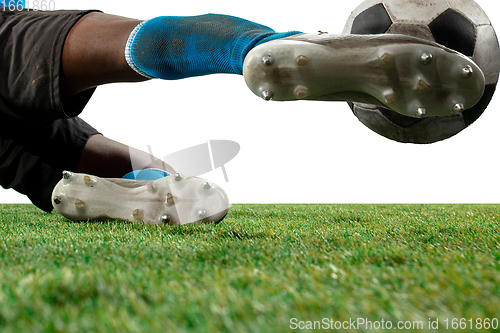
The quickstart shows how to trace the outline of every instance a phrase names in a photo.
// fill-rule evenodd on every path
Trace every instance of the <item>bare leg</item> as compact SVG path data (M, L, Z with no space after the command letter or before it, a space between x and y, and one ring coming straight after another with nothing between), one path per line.
M88 89L104 84L116 82L138 82L147 80L146 78L138 74L130 68L125 59L125 47L129 36L132 31L141 21L102 13L90 13L81 18L70 31L66 40L63 51L63 78L64 94L68 97Z
M116 178L120 178L132 170L131 155L134 160L134 163L152 168L156 168L164 170L172 174L175 173L174 169L161 160L145 152L143 152L107 138L101 135L94 135L88 141L83 151L79 161L74 171L81 173L87 173L101 177Z
M99 85L116 82L136 82L145 81L146 79L131 69L125 59L124 53L127 40L131 32L141 21L102 13L90 13L80 19L70 32L66 40L63 52L63 68L64 76L63 80L64 94L68 97ZM83 151L75 172L87 173L102 177L121 177L132 170L131 153L130 147L107 138L101 135L95 135L90 138ZM169 165L145 152L131 149L135 164L162 169L171 173L176 173Z

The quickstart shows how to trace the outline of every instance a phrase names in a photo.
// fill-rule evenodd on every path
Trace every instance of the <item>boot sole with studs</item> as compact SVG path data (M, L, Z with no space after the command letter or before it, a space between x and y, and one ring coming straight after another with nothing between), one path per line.
M483 72L470 58L438 44L403 35L329 35L301 34L282 39L264 43L251 50L245 58L243 72L246 83L252 92L266 100L284 101L301 100L349 101L379 105L404 115L418 118L449 115L459 113L474 106L482 97L485 87L485 80Z
M220 222L228 212L230 205L226 193L218 185L196 177L185 177L179 174L152 181L139 181L124 179L118 179L100 178L92 175L73 173L65 171L62 179L55 187L53 191L52 202L56 211L67 218L75 221L119 219L131 221L138 221L150 224L182 225L189 223L205 223Z

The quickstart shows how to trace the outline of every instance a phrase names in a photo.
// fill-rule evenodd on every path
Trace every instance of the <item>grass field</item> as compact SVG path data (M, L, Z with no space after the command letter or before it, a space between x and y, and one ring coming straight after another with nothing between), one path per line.
M500 205L235 205L223 224L176 227L149 226L119 222L73 223L56 214L45 214L30 205L0 205L0 332L218 332L281 332L313 324L306 321L320 321L323 328L346 327L340 331L373 331L366 323L354 328L350 324L362 317L371 320L373 328L389 320L394 330L400 320L407 328L416 324L414 331L434 331L428 325L438 319L439 331L451 330L454 318L465 318L466 331L479 331L477 321L500 319Z

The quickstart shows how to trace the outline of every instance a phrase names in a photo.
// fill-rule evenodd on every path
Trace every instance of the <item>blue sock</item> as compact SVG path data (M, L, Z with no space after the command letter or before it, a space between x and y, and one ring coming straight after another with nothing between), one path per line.
M265 42L290 36L301 32L295 31L284 33L277 33L268 27L235 17L215 14L188 17L174 16L159 17L143 22L134 29L128 40L125 53L127 61L134 70L145 77L166 79L171 80L217 73L225 73L242 74L244 60L247 53L254 47Z
M136 170L129 173L122 177L124 179L128 179L142 181L150 181L155 180L166 177L171 175L169 173L163 170L157 169L146 169L142 170Z

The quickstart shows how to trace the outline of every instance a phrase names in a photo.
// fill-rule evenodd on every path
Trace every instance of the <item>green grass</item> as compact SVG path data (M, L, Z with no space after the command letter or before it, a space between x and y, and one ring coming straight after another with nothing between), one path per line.
M343 321L365 318L374 321L423 321L425 331L429 331L428 323L439 318L439 330L445 331L445 319L453 319L500 318L500 205L235 205L223 224L176 227L149 226L119 222L73 223L56 214L46 214L29 205L0 205L0 332L218 332L275 332L290 331L291 317L301 321L320 321L324 318ZM346 331L370 331L361 326L359 330Z

